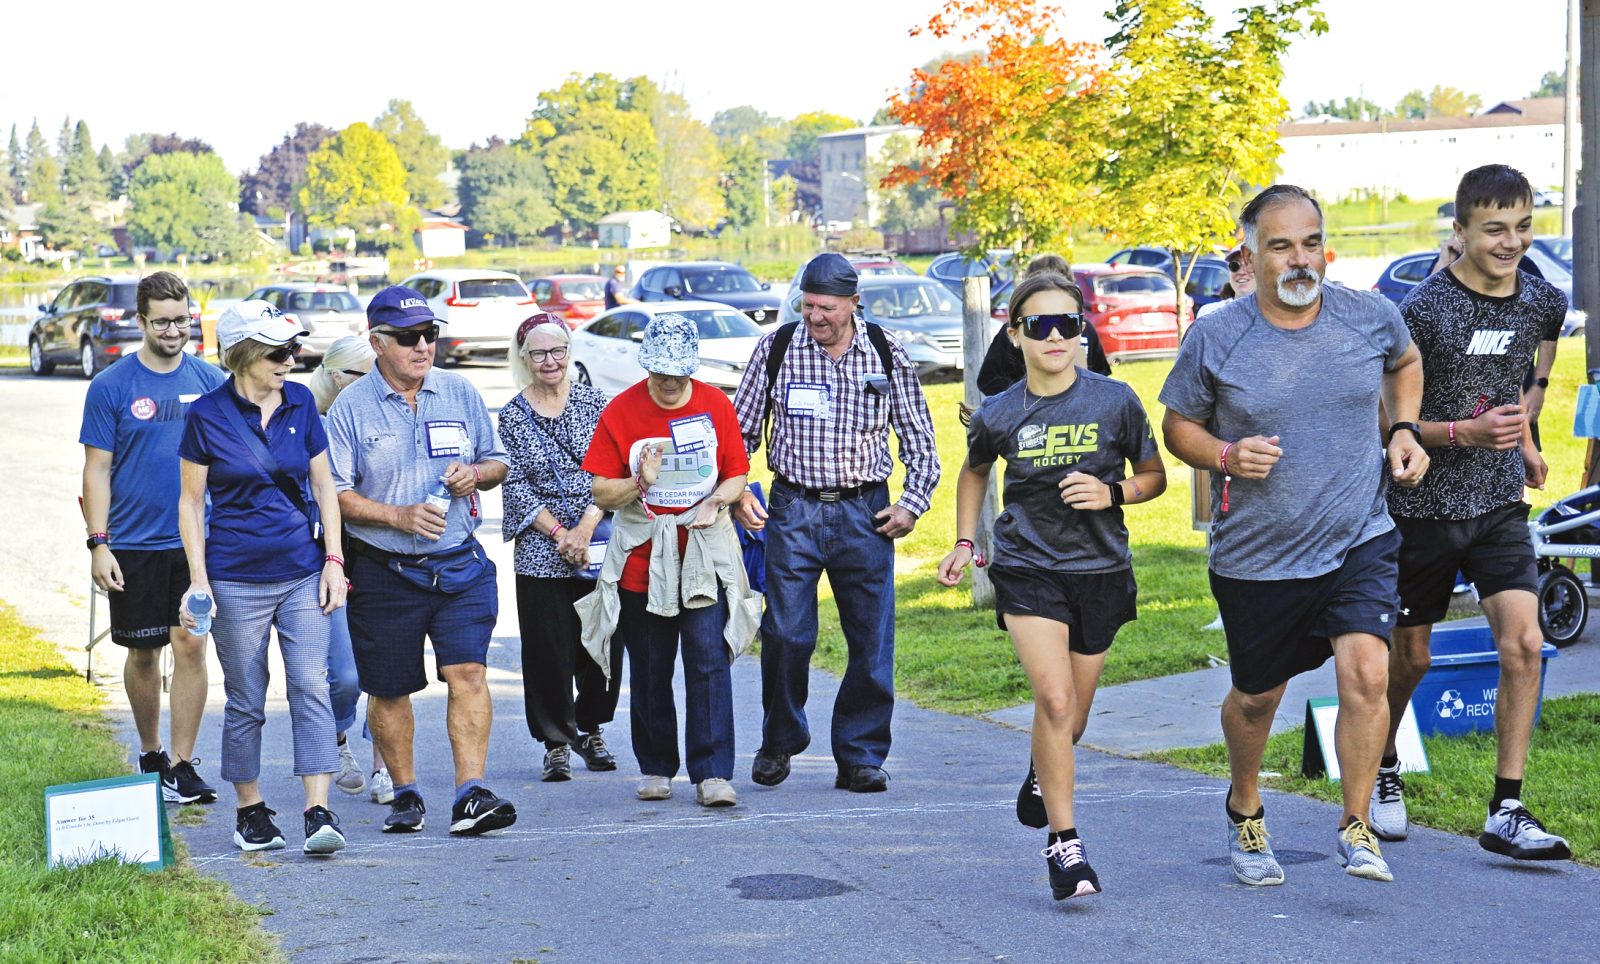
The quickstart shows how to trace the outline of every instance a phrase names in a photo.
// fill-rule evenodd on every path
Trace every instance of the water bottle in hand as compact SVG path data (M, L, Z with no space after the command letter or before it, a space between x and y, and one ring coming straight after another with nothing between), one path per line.
M195 624L191 632L195 637L208 635L211 627L214 605L210 596L205 592L191 594L186 604L187 609L193 619Z
M443 512L448 513L453 497L442 477L429 492L426 498L426 502Z

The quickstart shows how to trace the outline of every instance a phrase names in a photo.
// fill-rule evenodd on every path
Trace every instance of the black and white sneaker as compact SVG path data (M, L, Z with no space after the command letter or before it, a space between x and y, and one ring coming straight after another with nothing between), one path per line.
M217 798L216 791L198 775L194 765L201 761L197 758L189 760L181 760L170 767L168 774L163 776L163 797L166 802L186 803L213 803Z
M541 781L546 782L563 782L571 779L571 755L569 747L563 743L547 750L544 756L541 774Z
M613 771L617 769L616 759L604 742L601 731L597 728L593 733L582 734L577 742L572 747L583 759L587 768L592 771Z
M1497 810L1487 818L1484 830L1478 840L1483 849L1520 860L1570 860L1571 850L1565 839L1547 832L1540 821L1517 799L1505 799Z
M1028 771L1017 797L1016 812L1017 818L1022 825L1035 829L1041 829L1048 825L1048 817L1037 781L1036 772L1031 758Z
M478 784L462 799L454 805L449 833L455 835L479 835L511 826L516 820L515 808L510 802L498 797L486 787Z
M423 829L425 808L421 795L414 791L408 790L396 794L390 805L392 811L385 817L383 833L414 833Z
M346 841L340 829L338 816L323 806L314 806L304 812L305 841L302 852L309 855L329 855L343 849L346 845Z
M241 850L248 852L283 849L285 844L282 834L272 819L275 814L264 802L259 802L237 811L236 826L234 841Z
M1040 853L1046 858L1053 898L1057 900L1096 894L1102 892L1097 876L1086 860L1081 838L1060 839Z
M141 774L158 774L161 781L164 802L178 802L173 795L176 791L175 785L169 786L172 782L170 759L164 749L142 753L138 759L139 770Z

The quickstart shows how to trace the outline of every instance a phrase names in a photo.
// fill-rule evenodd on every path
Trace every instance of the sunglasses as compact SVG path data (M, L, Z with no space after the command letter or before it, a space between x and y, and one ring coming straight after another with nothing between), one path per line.
M1024 335L1030 339L1042 341L1048 339L1052 331L1058 331L1065 339L1075 339L1081 334L1084 322L1082 312L1078 313L1024 315L1013 321L1013 327L1020 327Z
M275 349L265 354L265 358L275 364L281 364L293 358L298 358L301 352L301 346L295 342Z
M389 330L383 332L397 344L406 348L413 348L421 341L425 340L429 344L433 344L439 338L440 330L437 325L432 325L422 329Z
M1239 272L1244 266L1245 262L1241 256L1235 255L1227 258L1225 262L1228 271L1235 273Z

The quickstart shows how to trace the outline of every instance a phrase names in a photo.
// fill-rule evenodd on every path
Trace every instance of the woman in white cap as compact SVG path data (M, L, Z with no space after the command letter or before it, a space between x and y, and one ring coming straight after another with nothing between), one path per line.
M681 641L686 693L685 740L687 771L701 806L733 806L738 800L731 783L734 755L731 661L754 637L759 619L760 598L751 594L728 509L744 490L749 464L733 405L724 392L689 377L698 369L698 334L693 322L679 314L662 314L648 322L637 360L649 377L622 392L605 408L582 466L593 474L593 500L602 509L617 510L597 589L577 603L585 646L606 665L613 627L627 649L630 666L630 710L632 745L643 775L636 792L641 800L666 800L680 763L672 679Z
M347 794L357 795L370 788L371 800L388 805L394 798L393 784L376 743L372 743L372 776L369 783L356 759L347 737L355 722L357 704L361 693L351 642L346 609L342 607L331 613L328 680L338 735L340 767L333 784ZM371 371L376 356L368 337L347 335L331 343L307 384L315 399L318 411L324 418L340 391Z
M187 629L195 627L194 597L205 595L215 602L212 629L226 693L221 774L234 785L237 801L235 844L247 851L283 848L284 839L259 791L261 730L265 721L269 629L276 629L285 670L294 748L294 769L304 784L305 854L330 854L345 847L338 819L327 807L330 778L339 761L328 681L329 613L343 605L348 587L341 554L339 505L326 451L328 442L309 389L285 379L296 363L297 339L306 334L298 323L264 301L243 301L224 312L216 329L223 360L233 377L189 406L181 447L179 526L192 580L179 615Z
M513 542L526 722L532 737L545 747L540 780L557 783L571 778L571 751L576 750L591 771L615 771L617 763L605 743L600 728L613 719L619 696L622 648L615 648L607 672L583 650L574 603L594 589L589 549L604 512L593 503L590 474L582 469L583 454L589 450L606 398L603 392L569 378L570 339L567 327L549 313L536 312L521 323L508 355L509 370L519 390L499 411L498 434L513 464L503 487L503 539Z

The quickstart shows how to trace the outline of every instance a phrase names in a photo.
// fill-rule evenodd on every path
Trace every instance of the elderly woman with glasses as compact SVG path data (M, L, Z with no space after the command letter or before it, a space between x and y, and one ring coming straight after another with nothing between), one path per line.
M259 791L261 731L265 723L270 629L276 629L285 669L294 751L294 769L304 784L305 854L331 854L346 846L337 816L327 808L330 774L340 766L328 680L329 614L344 604L347 587L341 550L340 510L327 455L328 441L309 390L286 379L295 364L301 325L264 301L245 301L228 309L218 322L217 337L231 379L190 405L181 446L179 526L192 580L180 616L186 628L196 628L194 597L204 594L214 602L212 629L226 693L221 773L234 786L237 800L235 843L245 851L281 849L285 841Z
M546 748L540 778L549 783L571 778L571 751L575 748L590 770L611 771L618 765L602 738L601 727L613 719L619 695L622 647L614 648L609 675L583 651L574 604L595 586L590 569L590 543L605 513L593 503L590 474L581 467L607 399L603 392L569 378L570 340L567 327L552 315L540 311L521 323L507 357L518 393L499 410L498 434L513 463L503 488L503 538L513 542L526 720L531 736Z

